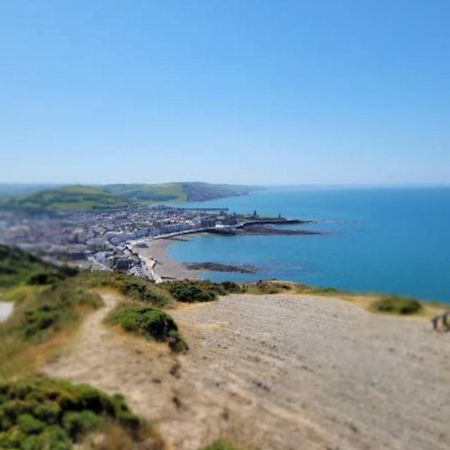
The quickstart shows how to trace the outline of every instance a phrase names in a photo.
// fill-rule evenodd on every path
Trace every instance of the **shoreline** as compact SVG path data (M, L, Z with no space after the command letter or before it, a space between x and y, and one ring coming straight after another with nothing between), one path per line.
M155 281L160 282L166 279L175 279L179 280L190 279L198 279L199 275L205 270L193 269L188 267L185 263L174 260L168 255L167 248L177 240L173 238L160 238L156 239L146 239L147 248L140 248L133 245L133 250L142 258L143 258L147 265L151 267L152 276L154 277Z

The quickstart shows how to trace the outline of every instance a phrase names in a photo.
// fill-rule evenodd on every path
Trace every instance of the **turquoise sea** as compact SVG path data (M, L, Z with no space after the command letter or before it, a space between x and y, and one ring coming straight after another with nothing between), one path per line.
M169 255L174 259L187 262L213 261L234 264L249 264L257 266L260 270L256 275L206 272L202 274L203 278L215 280L254 280L275 278L302 282L316 286L333 287L355 291L409 295L428 300L438 300L450 303L450 188L268 188L244 197L230 198L187 205L206 207L226 207L235 212L252 212L256 209L259 214L274 215L281 213L284 217L317 220L318 224L301 226L302 228L326 231L327 235L315 236L220 236L215 235L197 236L187 242L177 242L169 247Z

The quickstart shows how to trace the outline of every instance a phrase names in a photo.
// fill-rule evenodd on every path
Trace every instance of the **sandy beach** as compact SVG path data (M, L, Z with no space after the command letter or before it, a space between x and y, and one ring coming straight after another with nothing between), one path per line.
M186 265L181 262L175 261L170 258L167 253L167 248L176 240L172 238L173 239L154 239L145 241L147 248L140 248L135 246L133 249L143 258L152 259L156 261L153 271L163 279L194 279L198 277L201 272L200 270L189 269Z

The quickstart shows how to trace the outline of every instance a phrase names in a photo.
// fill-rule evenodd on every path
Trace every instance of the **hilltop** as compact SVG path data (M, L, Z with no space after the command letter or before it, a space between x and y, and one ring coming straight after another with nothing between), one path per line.
M414 318L410 309L397 312L367 307L376 295L366 296L275 281L244 284L197 281L166 281L158 285L148 280L114 272L76 271L48 264L24 252L0 245L1 297L16 304L11 315L0 326L0 448L34 449L157 450L238 450L298 448L298 441L307 449L341 448L352 449L405 448L446 449L449 440L448 425L448 333L432 331L426 317L433 307L423 305Z
M146 205L164 202L181 202L202 201L233 196L247 195L251 188L242 186L212 184L197 182L189 183L147 184L116 184L100 186L78 185L65 186L52 189L48 189L24 195L14 195L0 199L0 207L4 209L32 212L51 212L90 209L115 209L122 208L132 205Z

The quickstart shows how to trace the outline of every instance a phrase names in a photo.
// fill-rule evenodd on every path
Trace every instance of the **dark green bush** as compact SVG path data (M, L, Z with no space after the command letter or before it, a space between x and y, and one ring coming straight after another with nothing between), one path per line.
M218 284L208 282L192 281L185 280L187 281L176 281L164 283L164 286L177 301L190 303L199 302L206 302L215 300L217 296L225 293L225 290Z
M159 307L168 305L170 303L171 299L164 290L160 289L151 282L141 279L128 277L127 279L121 278L119 285L119 289L122 294L129 296L137 300L143 301Z
M141 335L147 338L152 338L161 342L167 342L173 351L182 351L187 349L187 346L178 333L178 328L173 318L164 312L155 308L145 307L133 304L126 304L120 306L111 312L107 318L107 322L114 325L119 325L126 331Z
M373 311L378 312L382 312L395 314L406 315L415 314L421 311L423 307L419 301L413 298L406 298L393 296L391 297L382 298L373 302L370 307Z
M47 285L56 283L61 280L65 278L62 273L46 271L42 271L31 275L28 279L27 282L28 285Z
M72 448L72 443L77 442L86 432L115 423L124 428L124 433L130 432L137 429L139 422L138 418L131 413L121 396L109 396L98 390L86 385L74 385L68 382L43 378L33 378L19 381L0 384L0 448L5 449L36 450L68 450Z
M223 288L226 293L239 293L243 292L243 288L238 284L234 282L229 281L225 281L221 283L221 287Z

